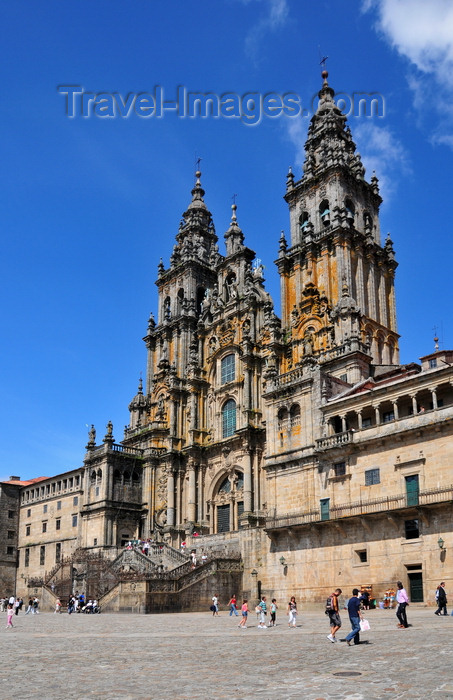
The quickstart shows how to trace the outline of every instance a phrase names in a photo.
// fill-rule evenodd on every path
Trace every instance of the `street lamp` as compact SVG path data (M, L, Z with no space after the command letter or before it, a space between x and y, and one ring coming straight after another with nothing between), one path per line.
M258 574L257 570L255 569L254 568L251 572L251 574L256 580L256 578Z
M440 549L443 549L444 545L444 539L443 541L442 537L439 537L438 542L437 542Z
M286 561L283 555L279 560L281 565L284 566L286 565Z

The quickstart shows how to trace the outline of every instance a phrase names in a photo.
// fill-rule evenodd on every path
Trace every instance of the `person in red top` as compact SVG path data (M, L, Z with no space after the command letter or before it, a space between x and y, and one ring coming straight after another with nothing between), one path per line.
M237 605L237 600L235 595L234 593L229 602L230 610L229 616L233 615L238 616L237 608L236 603Z

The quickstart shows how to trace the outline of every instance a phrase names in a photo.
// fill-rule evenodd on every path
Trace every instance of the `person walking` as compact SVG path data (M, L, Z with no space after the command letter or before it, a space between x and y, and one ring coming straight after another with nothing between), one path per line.
M247 629L247 619L249 611L248 608L248 603L247 599L243 599L243 603L241 607L241 614L242 618L240 624L237 626L243 629Z
M361 611L361 600L359 597L359 590L355 587L352 592L352 596L348 602L348 612L352 628L351 632L346 636L345 640L350 647L353 639L355 644L359 643L360 624L360 620L363 619Z
M397 627L401 629L409 626L407 621L406 608L409 604L409 599L406 590L405 590L401 581L397 581L397 589L396 599L398 604L396 615L399 621Z
M219 605L218 598L218 594L215 594L212 598L212 607L214 608L213 612L213 616L219 616L219 611L218 613Z
M258 606L256 606L260 608L260 612L259 623L257 627L261 629L265 629L266 627L266 620L267 610L266 597L262 596L261 600Z
M445 588L445 582L441 582L437 589L436 596L438 608L434 614L439 615L443 614L444 615L448 615L447 608L447 598Z
M14 613L14 607L13 605L9 603L7 609L7 624L6 628L12 628L13 626L12 621Z
M287 608L287 612L289 616L288 621L288 626L289 628L293 627L294 628L296 627L297 611L297 605L296 600L294 596L292 596L288 604Z
M30 598L28 604L27 611L26 609L25 615L29 614L31 611L33 614L33 600L34 599Z
M326 608L326 612L329 616L329 619L331 631L327 638L330 641L334 643L338 641L335 636L336 632L340 629L342 624L341 619L339 612L339 604L338 599L342 592L341 588L337 588L330 596L330 606Z
M276 612L278 608L277 603L275 598L273 598L271 602L270 619L269 627L273 627L276 626Z
M229 602L230 611L229 616L233 615L238 616L236 595L234 593Z

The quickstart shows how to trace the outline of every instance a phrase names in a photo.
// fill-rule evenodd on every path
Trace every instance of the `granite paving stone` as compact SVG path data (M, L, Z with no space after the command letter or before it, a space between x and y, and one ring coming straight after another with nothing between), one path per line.
M361 645L349 647L343 642L333 644L327 640L328 620L323 611L299 613L297 629L289 629L285 615L279 610L276 628L259 629L253 612L246 630L237 629L238 619L225 612L214 618L210 612L151 615L122 614L74 615L46 613L15 617L13 630L6 630L6 613L0 632L4 663L0 672L0 699L5 700L51 700L96 698L110 700L150 699L155 700L250 700L254 698L262 700L341 700L453 698L453 617L438 618L431 609L410 606L408 615L411 626L405 630L398 629L394 611L378 610L367 612L372 630L361 635ZM350 630L347 614L343 612L340 639ZM352 672L359 675L334 675Z

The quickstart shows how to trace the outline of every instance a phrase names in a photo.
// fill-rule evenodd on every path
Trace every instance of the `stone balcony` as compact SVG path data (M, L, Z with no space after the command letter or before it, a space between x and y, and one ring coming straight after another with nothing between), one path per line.
M321 517L321 512L319 508L279 517L267 517L265 527L266 531L280 530L312 524L318 524L335 521L346 518L357 517L386 512L393 512L404 509L428 507L444 503L451 503L453 499L453 484L448 487L419 491L417 495L412 494L410 498L405 494L397 494L393 496L341 504L330 507L328 514Z

